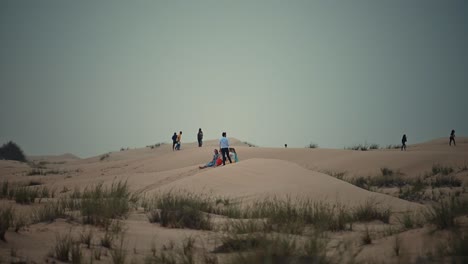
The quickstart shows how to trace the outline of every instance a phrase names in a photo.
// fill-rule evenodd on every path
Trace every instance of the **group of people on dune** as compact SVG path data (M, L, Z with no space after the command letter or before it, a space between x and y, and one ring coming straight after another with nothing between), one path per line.
M210 167L215 167L223 165L224 167L227 158L231 164L234 159L234 162L239 162L238 157L235 149L229 146L229 141L227 137L226 136L226 132L223 132L221 137L219 141L219 151L218 149L214 149L214 154L212 160L203 166L199 166L200 169L202 169Z
M450 134L449 141L449 146L451 146L453 141L453 145L456 146L455 137L455 130L452 130ZM406 147L407 137L405 133L402 138L402 139L401 143L402 142L401 148L402 152L404 149L406 152Z

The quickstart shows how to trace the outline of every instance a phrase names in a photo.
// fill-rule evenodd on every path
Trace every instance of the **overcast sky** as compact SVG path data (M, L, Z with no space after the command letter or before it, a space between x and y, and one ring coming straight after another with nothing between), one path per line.
M68 152L84 157L96 155L123 147L140 147L159 142L169 142L174 131L184 131L183 142L195 141L199 126L204 130L206 139L218 138L223 130L230 136L266 147L280 147L287 142L290 147L303 147L312 141L322 147L341 148L359 143L398 144L403 133L407 133L409 144L449 135L451 129L456 129L458 137L468 133L468 1L413 0L365 1L255 1L251 0L223 1L62 1L7 1L0 1L0 144L13 139L28 154L58 154Z

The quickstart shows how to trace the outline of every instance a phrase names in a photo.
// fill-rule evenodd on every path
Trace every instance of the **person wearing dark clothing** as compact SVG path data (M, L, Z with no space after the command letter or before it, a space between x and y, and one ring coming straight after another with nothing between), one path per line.
M173 136L172 137L173 145L172 149L173 147L173 152L175 150L175 146L177 142L177 135L175 131Z
M201 129L200 127L197 135L198 143L199 147L202 147L203 133Z
M455 130L452 130L450 136L449 144L451 147L452 140L455 147L456 146L455 139Z
M401 151L405 150L406 152L406 146L407 138L405 133L402 138L402 142Z
M226 157L228 158L230 163L232 163L231 156L230 158L229 151L229 142L226 136L226 132L223 132L222 135L222 139L221 137L219 145L220 147L223 160L223 165L225 165Z

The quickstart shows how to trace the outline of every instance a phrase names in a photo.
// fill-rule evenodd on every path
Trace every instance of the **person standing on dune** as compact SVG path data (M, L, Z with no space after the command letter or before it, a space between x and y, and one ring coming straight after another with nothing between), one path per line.
M177 136L177 141L176 150L180 150L181 142L181 138L182 132L181 130Z
M223 165L225 165L226 157L228 158L230 163L232 163L231 157L229 155L229 142L226 136L226 132L223 132L220 141L219 145L220 147L223 160Z
M175 147L177 143L177 135L175 131L172 137L173 145L173 146L172 148L174 152L175 148Z
M198 143L199 147L202 147L203 133L201 129L200 127L197 135Z
M451 147L452 140L455 147L456 146L455 139L455 130L452 130L450 135L449 144Z
M407 138L405 133L402 138L402 142L401 151L405 150L406 152L406 146Z

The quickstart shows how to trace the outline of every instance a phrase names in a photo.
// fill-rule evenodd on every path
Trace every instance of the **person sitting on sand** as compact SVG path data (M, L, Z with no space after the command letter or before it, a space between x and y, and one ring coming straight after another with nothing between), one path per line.
M456 146L455 139L455 130L452 130L450 135L449 144L451 147L452 140L455 147Z
M401 151L405 150L406 152L406 146L407 138L405 133L402 138L402 142Z
M207 164L203 166L199 166L200 169L202 169L210 167L215 167L217 166L217 162L220 156L218 150L216 149L214 149L214 153L212 161L208 162Z
M232 161L233 159L236 164L239 161L238 158L235 148L229 148L229 154L231 158Z

